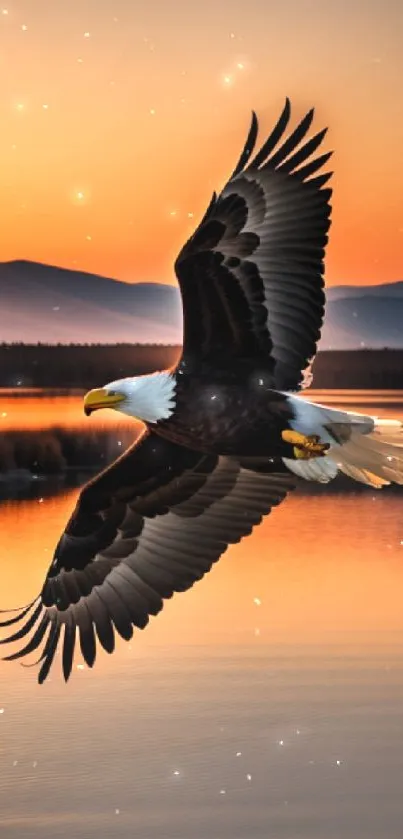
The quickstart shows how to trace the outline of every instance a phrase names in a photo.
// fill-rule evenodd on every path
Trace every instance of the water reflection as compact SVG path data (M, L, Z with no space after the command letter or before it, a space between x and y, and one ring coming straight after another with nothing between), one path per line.
M46 493L59 492L59 488L77 486L116 458L136 439L142 429L140 423L112 410L99 411L88 418L83 415L82 394L56 395L33 391L22 392L2 391L0 395L0 499L11 498L30 498L38 495L38 481L43 482L45 476L53 477L42 490ZM400 392L386 391L375 395L368 392L331 392L317 391L309 393L309 398L347 408L391 416L401 416L403 396ZM331 491L338 491L348 485L345 480L339 480L331 485ZM307 491L317 492L318 486L308 484Z
M82 396L77 394L69 395L39 394L35 391L26 393L4 392L0 397L0 499L26 499L49 496L83 484L89 477L114 460L136 439L141 429L140 423L111 411L105 411L88 419L83 415Z
M226 839L259 839L265 835L309 839L398 839L401 821L401 780L403 773L403 672L402 668L403 614L401 607L403 584L401 499L383 494L331 498L324 493L316 499L294 496L267 519L251 538L231 548L207 577L184 595L177 595L144 632L136 632L130 645L119 640L113 657L99 650L94 671L84 668L78 655L71 683L63 685L57 660L48 685L38 689L33 672L15 664L0 663L0 817L4 835L9 839L108 839L138 835L153 839L205 839L206 834ZM0 588L3 606L25 602L39 590L54 544L74 503L75 491L43 502L8 503L1 506Z
M174 597L143 632L136 632L130 644L119 641L112 657L100 649L93 672L84 667L78 653L71 682L65 687L56 661L48 684L37 687L34 670L0 662L0 833L7 839L128 839L134 835L154 839L261 839L266 836L282 839L397 839L401 834L401 782L403 775L403 607L403 489L376 491L349 483L338 488L305 486L270 515L250 538L231 548L207 576L184 595ZM74 470L66 470L44 481L30 481L36 494L25 500L4 501L0 506L0 608L15 607L31 599L40 589L54 547L75 502L78 488L66 484ZM19 414L19 425L30 432L75 426L78 437L87 427L119 439L125 424L106 411L85 421L78 396L63 402L67 424L60 424L60 401L45 404L43 426L39 425L42 407L35 401ZM403 414L401 404L376 406L376 413ZM8 404L14 423L20 409ZM45 494L49 479L57 489ZM361 408L357 398L346 406ZM375 410L369 399L363 410ZM328 394L320 394L319 401L329 401ZM125 426L130 439L135 427Z
M137 426L132 428L123 428L117 431L106 427L88 430L59 428L50 428L43 431L27 429L20 431L5 431L0 438L0 475L9 473L11 477L18 477L18 469L35 475L52 475L64 472L68 469L96 469L112 461L128 447L140 432Z
M118 429L133 423L128 417L108 409L94 413L89 419L84 416L82 394L76 394L58 395L53 393L32 391L17 392L0 390L0 422L2 431L26 429L30 430L63 427L74 428L82 430L106 427Z
M401 514L403 493L392 496L385 490L374 494L370 491L358 496L353 492L341 494L335 499L323 492L315 498L293 494L256 529L251 537L232 547L201 583L166 605L162 628L159 617L151 622L140 644L194 645L219 644L237 645L251 641L255 646L270 641L290 644L331 642L345 638L358 631L373 643L396 631L403 632L403 612L401 605L403 586L403 522ZM52 551L74 506L77 490L47 499L3 504L0 509L1 546L0 551L0 574L1 608L27 602L37 594L50 561ZM101 658L110 673L116 666L105 653Z

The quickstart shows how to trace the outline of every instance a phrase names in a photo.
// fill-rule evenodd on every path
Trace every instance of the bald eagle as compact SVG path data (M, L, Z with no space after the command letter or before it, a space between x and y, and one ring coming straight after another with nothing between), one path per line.
M208 571L230 544L241 541L301 479L328 482L341 470L354 479L378 488L391 482L403 484L402 423L333 409L312 403L295 394L311 381L311 368L324 316L324 256L330 223L331 173L320 171L332 152L316 155L327 130L308 137L314 114L312 109L289 133L290 105L289 99L268 138L255 154L259 122L254 112L246 142L234 171L220 194L214 194L201 222L176 259L175 267L183 302L184 329L182 357L174 368L148 375L125 378L89 392L83 401L86 414L106 406L144 421L143 434L127 452L85 486L57 546L40 596L2 623L2 627L21 626L0 643L27 640L22 649L6 657L10 661L40 649L38 682L46 680L60 640L63 672L67 681L71 673L77 632L84 661L92 668L96 655L96 638L109 654L114 650L115 632L128 641L135 627L143 629L173 593L187 590Z

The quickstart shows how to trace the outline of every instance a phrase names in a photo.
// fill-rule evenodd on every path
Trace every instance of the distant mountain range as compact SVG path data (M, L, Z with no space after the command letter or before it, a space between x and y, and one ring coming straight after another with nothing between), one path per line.
M21 340L27 343L40 341L54 343L89 343L93 342L110 343L122 342L139 343L181 343L182 317L180 301L177 289L173 286L154 283L130 284L87 273L26 261L0 262L0 341L12 342Z
M397 348L403 348L403 281L384 285L361 287L337 286L327 290L327 299L326 316L319 349L328 349Z
M87 273L26 261L0 262L0 341L8 342L91 343L182 343L182 316L180 296L177 287L155 283L142 283L130 284ZM353 286L341 285L327 289L327 308L320 349L333 349L380 348L384 347L403 348L403 281L375 286Z

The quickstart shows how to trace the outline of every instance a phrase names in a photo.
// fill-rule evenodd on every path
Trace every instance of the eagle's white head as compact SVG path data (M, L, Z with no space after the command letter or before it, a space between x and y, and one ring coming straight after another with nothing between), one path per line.
M170 372L164 371L146 375L125 378L108 383L104 387L89 391L84 398L84 410L87 415L100 408L111 408L120 412L149 423L154 423L160 420L169 418L175 410L175 397L176 379Z

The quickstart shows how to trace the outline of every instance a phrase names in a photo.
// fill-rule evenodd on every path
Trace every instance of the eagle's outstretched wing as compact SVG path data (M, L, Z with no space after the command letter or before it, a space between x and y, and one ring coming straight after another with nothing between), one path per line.
M332 173L317 174L332 152L314 156L324 137L326 129L307 139L314 112L310 111L285 139L290 116L290 104L287 98L283 112L267 140L252 159L258 131L258 121L254 112L245 146L232 176L219 196L215 194L198 228L179 254L175 266L182 296L184 315L184 357L260 357L273 372L275 387L281 390L303 387L303 374L315 354L324 315L323 262L330 220L331 189L324 187Z
M71 675L77 627L82 654L87 664L92 667L96 654L96 635L105 650L110 653L114 650L114 629L125 639L131 639L134 627L145 628L150 615L156 615L162 608L164 599L189 588L208 571L230 544L240 541L294 487L294 479L281 463L242 464L227 458L195 452L145 431L138 441L115 463L84 487L74 512L57 547L40 596L17 615L2 622L3 628L20 622L20 628L1 643L30 638L23 648L8 656L7 660L17 659L43 646L39 661L41 665L38 679L41 684L47 677L62 633L62 660L65 680Z

